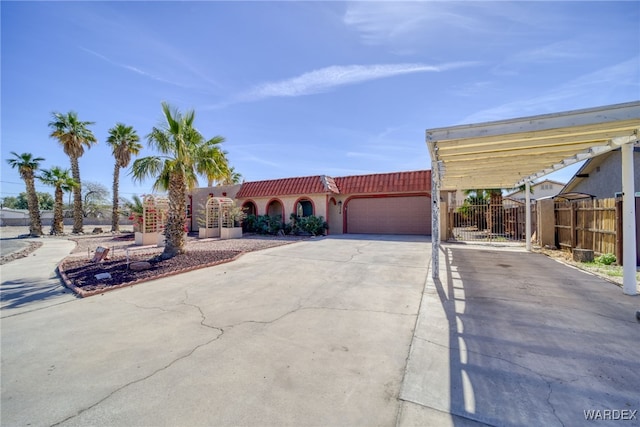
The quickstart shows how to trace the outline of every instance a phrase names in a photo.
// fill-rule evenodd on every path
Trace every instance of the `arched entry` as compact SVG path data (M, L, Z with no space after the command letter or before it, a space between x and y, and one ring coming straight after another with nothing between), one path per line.
M295 203L294 208L294 213L299 217L306 217L314 215L314 206L312 201L306 198L301 198Z
M242 208L243 212L247 215L257 215L257 208L254 202L252 201L247 201L243 203Z
M283 205L281 201L277 199L272 199L267 205L266 213L269 217L274 218L278 217L279 216L281 220L284 220L284 210Z
M328 218L329 234L343 234L343 218L342 211L343 201L337 201L335 197L331 197L328 202L328 210L327 208Z

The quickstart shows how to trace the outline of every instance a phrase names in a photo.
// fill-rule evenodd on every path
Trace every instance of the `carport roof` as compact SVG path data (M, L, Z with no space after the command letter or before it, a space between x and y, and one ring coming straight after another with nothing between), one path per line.
M637 144L640 132L640 101L628 103L499 121L432 129L426 130L426 139L432 160L437 162L442 190L501 188L514 188L569 165L610 151L626 143L633 142Z

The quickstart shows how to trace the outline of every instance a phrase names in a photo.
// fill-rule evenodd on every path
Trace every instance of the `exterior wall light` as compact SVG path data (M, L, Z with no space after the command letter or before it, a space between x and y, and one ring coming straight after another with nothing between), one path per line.
M342 206L343 202L341 200L340 202L339 200L338 205L339 214L342 214Z

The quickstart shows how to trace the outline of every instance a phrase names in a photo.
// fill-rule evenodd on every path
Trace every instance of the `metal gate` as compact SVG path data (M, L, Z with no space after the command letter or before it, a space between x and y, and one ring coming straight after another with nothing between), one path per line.
M500 204L492 204L488 201L478 204L464 203L460 205L452 205L449 209L449 240L466 241L490 241L494 242L505 241L526 241L526 210L525 203L509 199L502 199ZM536 229L536 212L535 203L531 203L532 235Z

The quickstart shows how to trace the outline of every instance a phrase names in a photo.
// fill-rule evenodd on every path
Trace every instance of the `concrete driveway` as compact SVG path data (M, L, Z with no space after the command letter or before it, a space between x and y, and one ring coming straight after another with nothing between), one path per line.
M472 420L494 426L640 426L640 325L634 317L640 306L640 297L624 295L621 288L600 278L557 262L541 254L527 253L520 247L453 244L444 244L440 256L440 280L428 279L400 397L402 404L398 425L473 425Z
M324 425L395 425L400 406L399 394L430 261L430 244L427 238L346 236L308 241L248 254L238 261L147 283L106 294L35 309L4 307L2 311L2 425L62 426L109 425Z

